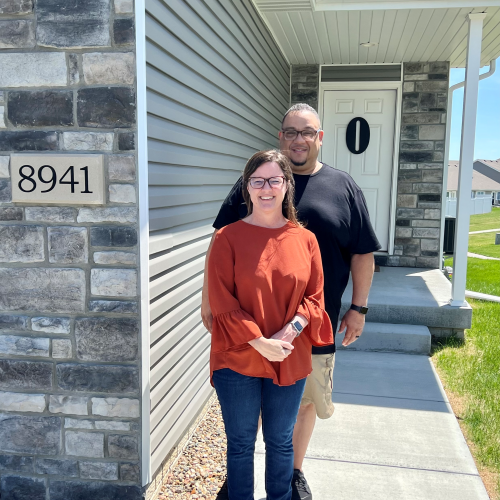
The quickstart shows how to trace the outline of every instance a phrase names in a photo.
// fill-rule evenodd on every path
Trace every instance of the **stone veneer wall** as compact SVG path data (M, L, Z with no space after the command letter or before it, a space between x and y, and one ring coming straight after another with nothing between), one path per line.
M449 79L449 62L431 62L429 63L405 63L403 70L403 95L399 162L396 225L395 255L387 258L387 265L434 268L440 268L439 250L442 202L442 191L444 164L444 144L446 133L446 120Z
M0 0L0 475L1 500L139 499L142 495L140 484L140 364L138 274L138 229L135 139L136 117L135 46L133 0ZM17 152L104 153L107 203L100 207L14 205L11 201L9 154Z
M439 246L442 202L442 190L444 163L444 144L446 129L447 100L449 83L449 62L433 62L429 63L405 63L403 69L404 77L398 180L395 246L395 256L375 256L378 265L410 267L440 268L439 255ZM294 65L292 69L291 92L291 105L303 101L318 110L319 79L319 65Z

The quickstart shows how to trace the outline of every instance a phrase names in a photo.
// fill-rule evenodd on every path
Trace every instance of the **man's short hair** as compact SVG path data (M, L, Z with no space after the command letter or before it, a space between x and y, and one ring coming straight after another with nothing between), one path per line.
M318 112L311 106L305 103L298 103L293 105L292 105L285 114L282 120L281 126L283 127L283 124L286 118L290 113L297 112L301 112L306 111L310 112L316 116L321 128L321 121Z

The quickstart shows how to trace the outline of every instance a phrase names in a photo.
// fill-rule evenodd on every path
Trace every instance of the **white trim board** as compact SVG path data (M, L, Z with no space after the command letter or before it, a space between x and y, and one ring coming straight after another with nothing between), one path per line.
M136 74L137 96L137 167L139 210L139 239L140 261L139 265L140 275L139 289L140 293L141 341L141 470L142 487L148 485L151 481L150 406L150 323L149 300L149 207L148 174L147 123L146 66L145 0L137 0L135 7L136 45Z
M386 1L365 1L347 0L341 1L315 0L311 0L313 11L335 11L390 10L421 9L458 8L472 8L496 6L500 6L499 0L485 0L481 1L469 0L412 0L406 1L402 0Z
M402 105L402 82L383 82L320 82L319 89L318 104L318 108L321 121L323 120L323 106L324 92L330 90L396 90L396 109L394 139L393 162L393 168L391 180L391 194L389 224L389 245L387 255L394 255L394 245L395 233L397 193L400 134Z

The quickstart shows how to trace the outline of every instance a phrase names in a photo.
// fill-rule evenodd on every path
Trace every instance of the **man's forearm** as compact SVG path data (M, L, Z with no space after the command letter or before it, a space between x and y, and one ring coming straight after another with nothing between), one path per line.
M366 306L374 272L374 257L372 252L367 254L353 254L351 258L351 271L353 286L352 303L358 306Z

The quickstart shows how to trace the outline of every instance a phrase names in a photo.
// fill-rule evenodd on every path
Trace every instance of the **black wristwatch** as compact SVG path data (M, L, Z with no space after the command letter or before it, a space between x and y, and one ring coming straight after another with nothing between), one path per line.
M295 322L291 322L291 325L292 327L296 333L296 337L297 337L301 334L303 330L303 326L301 324L297 319Z
M366 315L368 311L368 307L362 306L357 306L353 304L351 304L350 309L351 309L360 313Z

